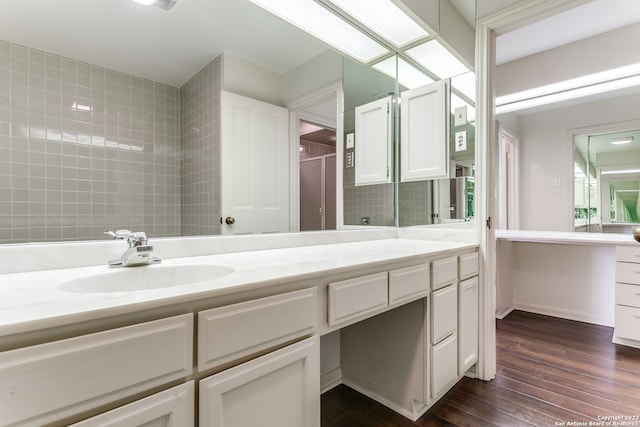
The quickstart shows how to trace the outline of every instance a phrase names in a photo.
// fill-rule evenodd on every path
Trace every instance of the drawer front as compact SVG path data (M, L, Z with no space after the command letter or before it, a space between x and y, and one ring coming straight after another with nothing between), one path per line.
M455 284L432 292L431 305L431 309L432 317L431 321L432 331L432 344L436 344L443 339L456 331L458 319L458 286Z
M208 310L198 313L198 369L202 371L220 366L309 334L315 330L317 321L317 291L315 287Z
M458 346L457 339L457 335L453 334L448 338L432 348L431 390L433 398L437 398L447 390L448 386L452 385L457 378L457 370L458 366L457 359L457 350Z
M168 427L177 426L191 427L195 425L194 415L195 393L194 381L191 381L115 409L72 425L71 427L120 427L124 425L133 426L159 427L164 426Z
M640 284L640 264L629 263L621 262L616 262L616 282L622 283L635 284Z
M44 425L99 406L190 375L193 370L193 314L188 314L165 319L0 353L0 412L4 425L24 423L31 425Z
M336 325L354 319L358 318L377 311L388 306L388 276L387 272L383 272L375 274L329 284L328 321L330 325Z
M456 257L444 258L446 259L437 260L432 263L432 288L435 290L456 282L458 278L458 258Z
M635 263L640 263L640 245L621 245L616 247L616 261L628 262Z
M616 291L615 298L616 304L628 306L636 307L640 308L640 285L633 285L618 283L616 283Z
M640 308L616 305L615 310L615 334L617 337L640 341Z
M476 252L474 253L467 254L459 256L459 276L460 280L464 280L478 275L479 271L478 253Z
M389 272L389 303L390 305L424 297L428 295L430 291L430 271L429 264L422 265L395 270Z

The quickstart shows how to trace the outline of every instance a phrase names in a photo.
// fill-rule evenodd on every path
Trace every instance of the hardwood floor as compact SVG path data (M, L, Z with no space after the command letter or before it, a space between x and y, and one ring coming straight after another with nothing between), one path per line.
M627 416L636 418L626 421L619 419L608 425L615 426L640 426L640 350L611 344L612 328L516 311L497 323L497 375L493 381L486 382L465 377L439 402L417 421L413 422L345 386L339 386L322 395L322 427L477 426L536 426L585 425L597 425L599 416Z

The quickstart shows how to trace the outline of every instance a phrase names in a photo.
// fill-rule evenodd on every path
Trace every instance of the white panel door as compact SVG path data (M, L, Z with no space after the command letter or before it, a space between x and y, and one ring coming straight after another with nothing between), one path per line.
M284 108L227 92L221 91L221 196L222 234L241 234L285 232L289 231L289 160L288 111Z
M402 92L401 97L401 182L446 178L449 174L449 138L448 87L448 82L445 80Z
M362 105L355 108L355 186L387 183L391 182L390 164L391 160L391 146L392 134L391 115L392 97L385 98Z
M319 337L315 336L229 369L200 381L199 410L201 427L245 427L250 426L273 427L320 427L320 358Z

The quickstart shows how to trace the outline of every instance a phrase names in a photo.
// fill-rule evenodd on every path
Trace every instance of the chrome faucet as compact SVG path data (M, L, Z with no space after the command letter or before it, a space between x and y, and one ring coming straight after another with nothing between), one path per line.
M112 231L105 232L104 234L111 236L116 240L127 240L129 247L120 258L108 261L108 265L116 267L118 266L127 267L151 264L161 262L160 258L152 256L153 250L153 246L148 245L148 240L145 232L133 232L129 230L118 230L114 232Z

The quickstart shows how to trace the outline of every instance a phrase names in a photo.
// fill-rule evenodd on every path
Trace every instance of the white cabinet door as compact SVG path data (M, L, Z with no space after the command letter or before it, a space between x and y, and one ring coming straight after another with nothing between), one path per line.
M479 310L478 312L479 296L479 284L478 277L474 277L460 283L459 298L459 324L458 328L459 342L459 372L462 376L478 359Z
M194 382L191 381L121 407L72 425L72 427L189 427L194 426Z
M199 411L201 427L245 427L250 426L273 427L318 427L320 423L320 372L319 337L315 336L229 369L200 381Z
M448 90L448 82L443 80L418 88L401 92L401 182L417 181L430 179L447 178L449 174L449 137Z
M392 98L390 96L355 108L355 186L387 183L391 182L391 175L390 171L392 130L391 114Z
M458 318L458 284L453 284L432 292L431 309L432 344L436 344L449 335L455 332L457 328Z
M222 230L223 234L241 234L289 231L289 160L288 111L284 108L234 94L221 91L221 200ZM225 221L228 217L236 219L234 223L229 224Z
M443 394L456 382L457 376L457 336L455 333L450 336L438 344L432 347L431 386L432 398L437 399Z

